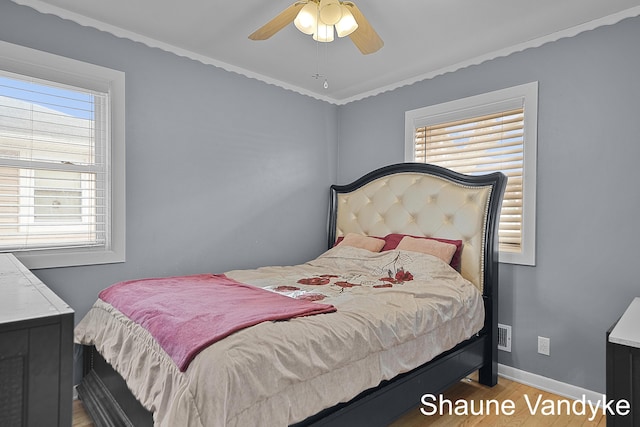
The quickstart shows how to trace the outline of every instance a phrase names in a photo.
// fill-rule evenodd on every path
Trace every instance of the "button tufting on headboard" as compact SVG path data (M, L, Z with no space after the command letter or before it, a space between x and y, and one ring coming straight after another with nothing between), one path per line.
M461 274L482 290L483 286L484 258L484 237L491 191L491 185L471 187L436 176L407 172L381 177L350 192L342 192L337 195L336 232L335 238L350 232L378 236L384 236L390 233L399 233L459 240L463 240Z

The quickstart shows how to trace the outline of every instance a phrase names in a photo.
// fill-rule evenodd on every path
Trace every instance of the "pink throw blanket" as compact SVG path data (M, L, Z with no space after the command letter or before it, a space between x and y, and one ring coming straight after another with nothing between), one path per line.
M198 353L211 344L241 329L266 321L287 319L336 311L335 306L298 300L259 288L237 282L223 275L202 274L197 275L136 280L120 282L100 292L99 297L148 330L175 362L181 371L185 371L189 364Z

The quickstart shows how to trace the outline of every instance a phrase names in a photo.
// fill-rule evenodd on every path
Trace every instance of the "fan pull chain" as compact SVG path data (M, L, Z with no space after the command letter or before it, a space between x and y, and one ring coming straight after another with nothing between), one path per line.
M320 53L319 51L320 47L320 41L316 39L316 73L311 76L317 80L324 76L323 86L325 90L329 88L329 84L326 76L320 75L320 57L319 59ZM329 46L325 46L325 63L328 63L328 47ZM316 34L318 30L319 14L319 8L317 13L318 13L316 21ZM326 45L329 43L324 43Z
M325 65L327 69L328 67L328 43L325 43ZM325 78L323 85L324 89L327 90L329 86L328 81L326 75Z

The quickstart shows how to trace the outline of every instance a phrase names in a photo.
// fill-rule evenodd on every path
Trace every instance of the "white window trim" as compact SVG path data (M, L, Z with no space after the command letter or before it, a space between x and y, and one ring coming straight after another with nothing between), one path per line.
M524 137L524 154L523 185L525 189L523 200L522 251L518 253L514 252L500 251L499 262L535 266L536 230L536 193L537 137L538 88L538 81L521 85L413 110L405 112L405 161L411 162L415 161L414 139L415 129L421 127L465 117L472 117L493 112L504 111L506 106L514 102L522 102L525 106Z
M108 249L63 249L16 252L15 256L28 268L33 269L114 263L125 261L125 138L125 74L119 71L0 41L0 68L12 72L67 84L73 86L108 92L111 100L109 138L111 142L108 150L111 185L111 230Z

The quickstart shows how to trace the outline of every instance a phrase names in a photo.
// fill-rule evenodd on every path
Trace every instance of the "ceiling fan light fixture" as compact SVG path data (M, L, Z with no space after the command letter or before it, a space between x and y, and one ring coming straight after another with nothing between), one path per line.
M352 14L349 10L347 6L341 4L340 6L342 10L342 17L335 25L336 32L339 37L344 37L349 35L355 31L358 27L358 24Z
M313 35L313 40L320 42L332 42L334 39L334 29L333 25L326 25L318 21L317 27L317 31Z
M248 36L250 40L267 40L292 22L294 22L297 29L307 35L312 35L313 39L319 42L330 42L334 40L334 32L340 37L350 36L352 42L362 54L366 55L376 52L384 46L384 42L379 36L357 6L351 0L297 0L264 25ZM323 9L321 18L321 9Z
M318 10L315 2L310 1L300 10L294 20L294 24L298 30L308 35L312 35L316 31Z
M334 25L339 22L342 17L342 10L341 5L338 0L321 0L319 4L319 13L320 21L326 25Z

